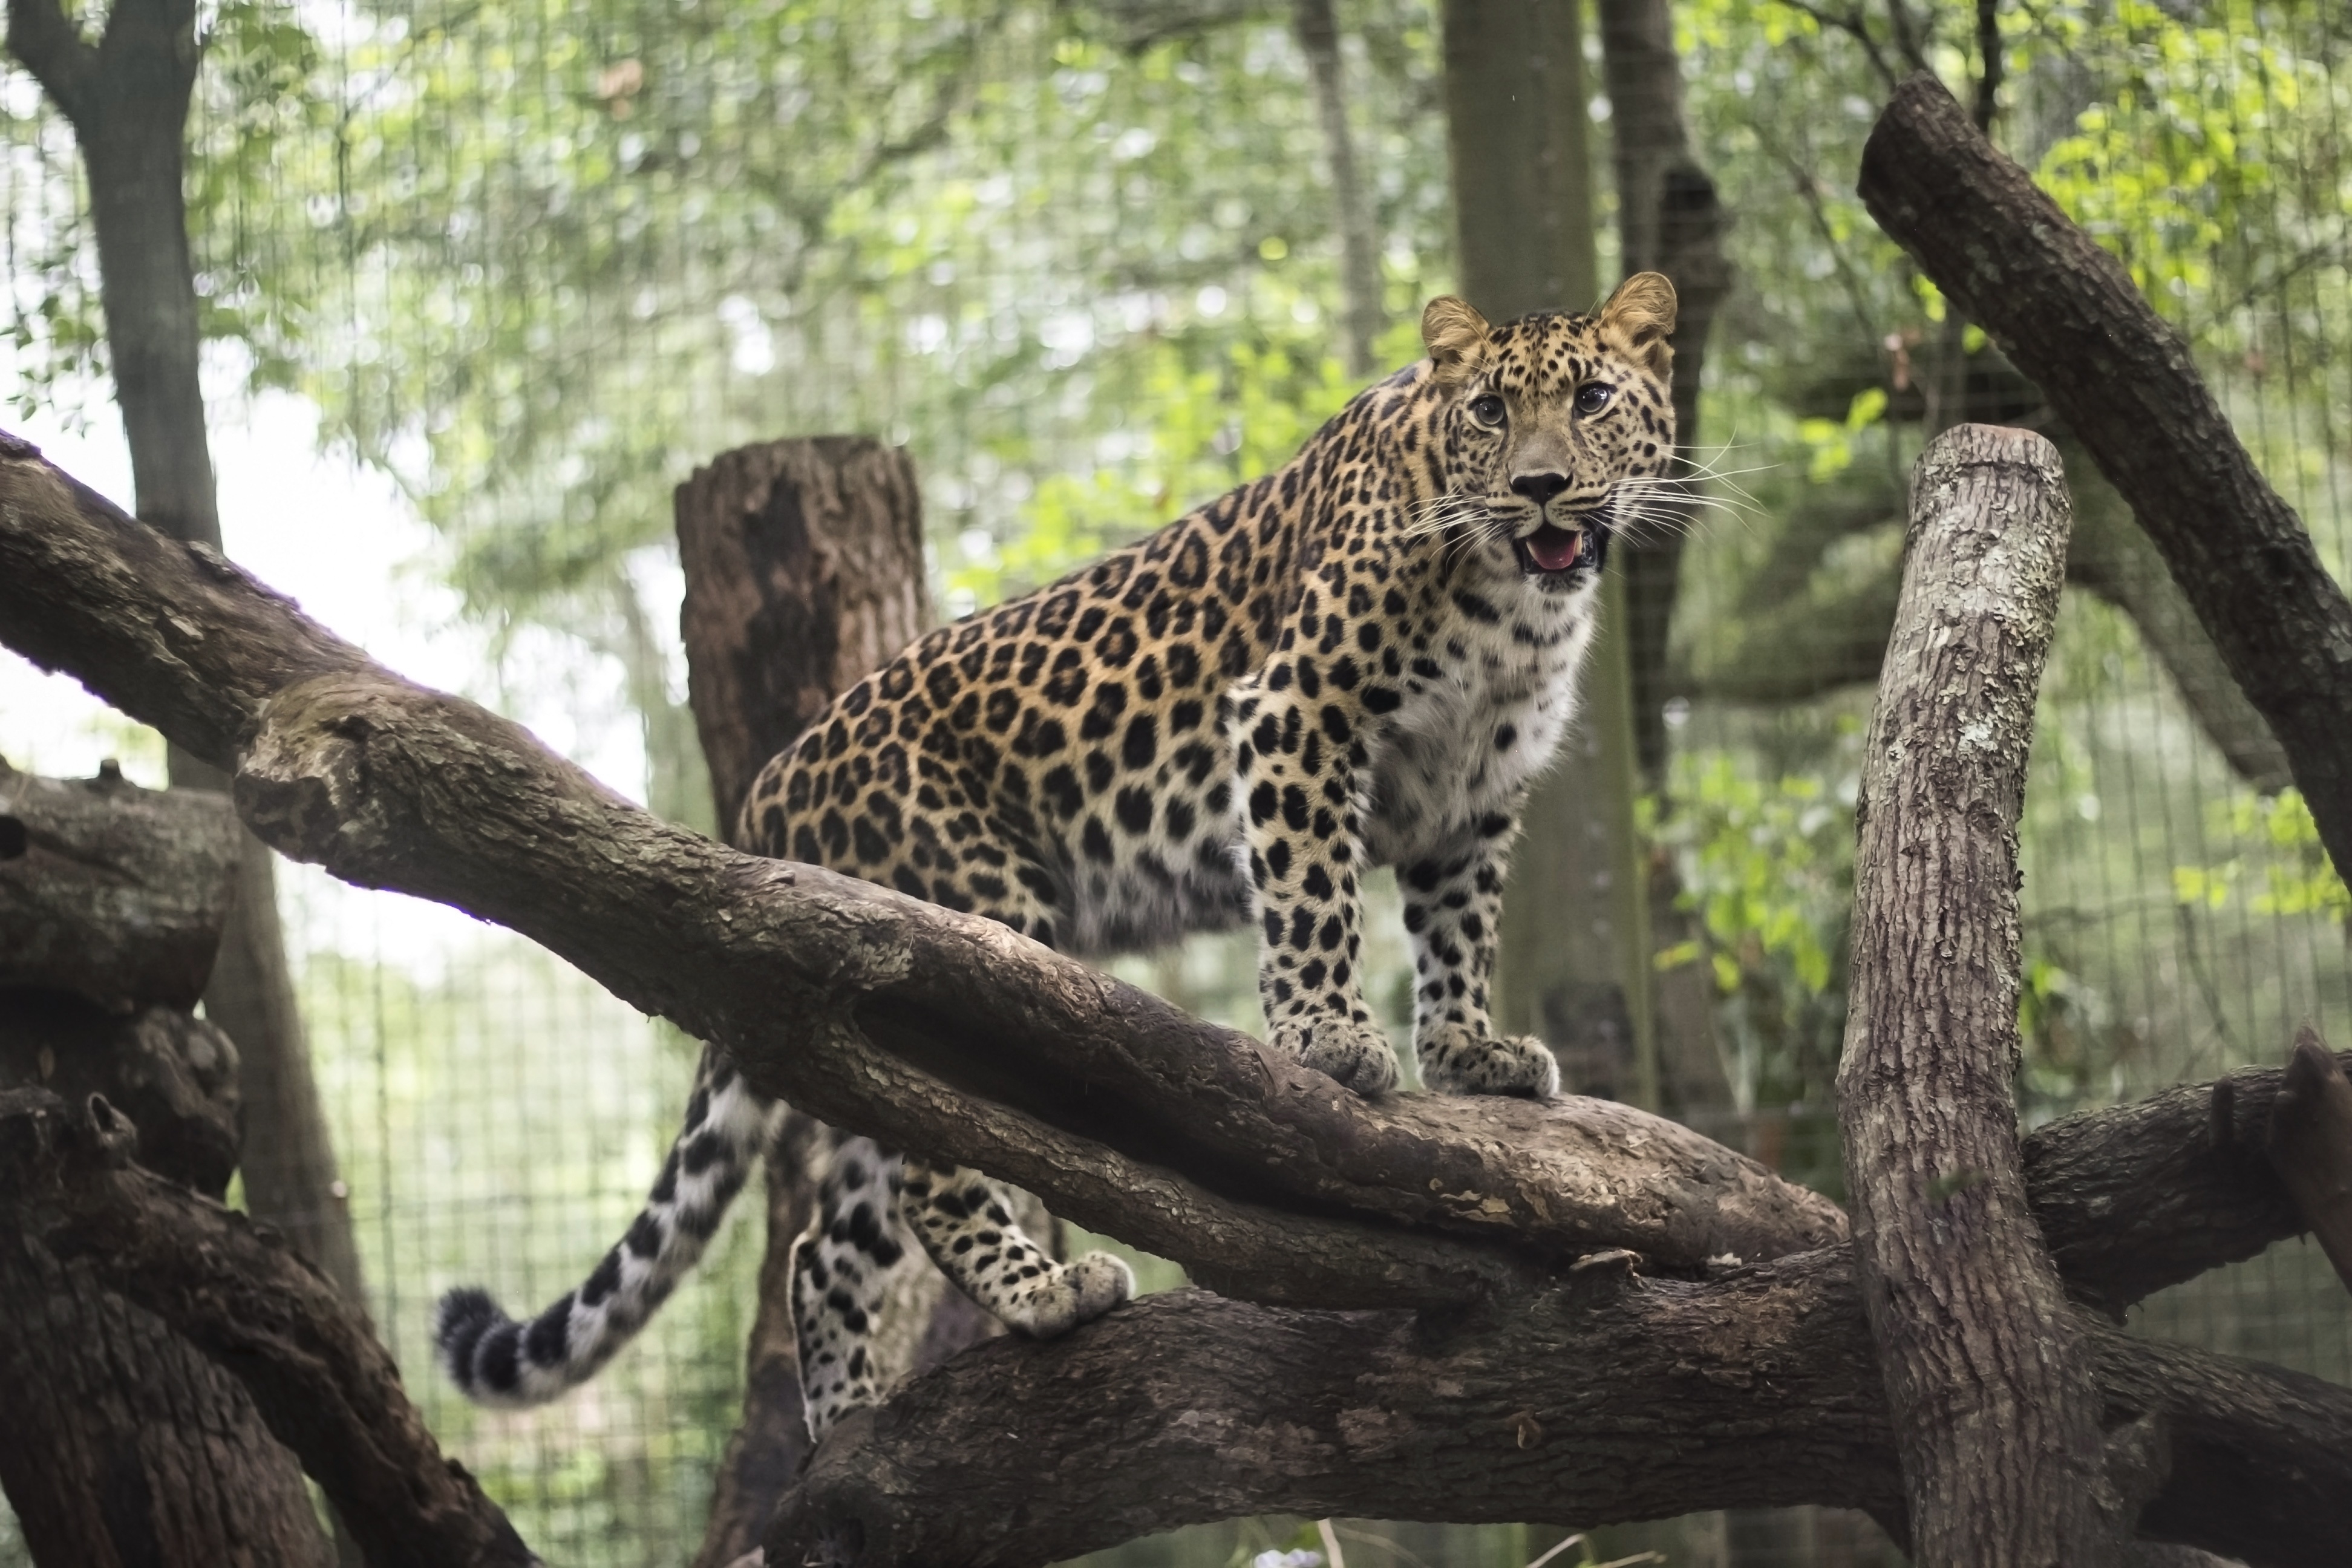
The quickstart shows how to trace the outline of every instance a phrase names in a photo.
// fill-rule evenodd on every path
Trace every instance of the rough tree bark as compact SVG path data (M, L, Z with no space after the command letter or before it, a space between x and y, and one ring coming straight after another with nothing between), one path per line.
M1240 1343L1265 1331L1265 1307L1311 1308L1313 1335L1353 1345L1350 1309L1418 1309L1405 1332L1433 1355L1499 1342L1561 1290L1691 1313L1687 1377L1712 1410L1733 1389L1767 1415L1781 1378L1826 1377L1801 1329L1844 1319L1874 1421L1885 1420L1838 1211L1685 1129L1608 1102L1360 1101L1282 1057L991 925L812 868L751 860L650 817L479 708L399 682L221 560L161 541L13 442L0 439L0 636L238 772L237 801L250 826L348 879L448 901L530 936L635 1004L723 1044L751 1079L842 1124L982 1167L1036 1191L1058 1210L1172 1258L1239 1301L1194 1303L1232 1317ZM2113 1422L2162 1421L2171 1451L2144 1450L2153 1493L2139 1529L2268 1564L2336 1564L2352 1522L2352 1391L2231 1361L2117 1338L2081 1318ZM1643 1385L1582 1424L1701 1446L1735 1432L1752 1450L1753 1503L1802 1501L1814 1490L1796 1444L1753 1444L1748 1414L1726 1426ZM1003 1361L986 1406L1003 1415L1086 1380L1101 1323L1039 1352L984 1345L939 1373ZM99 1251L154 1280L188 1278L187 1252L229 1272L267 1268L194 1220L174 1218ZM926 1498L926 1514L1037 1538L1039 1450L1010 1497L979 1488ZM1102 1418L1128 1413L1135 1439L1196 1418L1191 1399L1147 1368L1130 1384L1086 1384ZM1414 1453L1496 1452L1557 1428L1530 1405L1503 1431L1447 1423L1441 1379L1435 1412L1403 1436ZM2122 1251L2180 1247L2142 1215L2177 1215L2182 1195L2141 1190L2131 1205L2082 1208ZM1290 1384L1271 1363L1253 1391L1265 1436L1318 1419L1313 1384ZM249 1337L231 1359L268 1412L278 1360L307 1366L302 1347ZM1503 1358L1516 1368L1593 1364L1572 1318ZM769 1542L773 1562L845 1532L793 1501ZM1624 1469L1578 1501L1603 1519L1663 1506ZM161 1291L154 1303L194 1339L214 1300L243 1302L226 1287ZM1308 1500L1271 1467L1241 1465L1255 1507ZM1763 1321L1748 1291L1775 1289L1784 1268L1822 1282ZM1153 1524L1182 1523L1209 1503L1168 1486ZM1328 1418L1376 1441L1381 1410L1348 1403ZM877 1432L912 1445L955 1433L874 1416ZM311 1399L314 1424L364 1422L353 1402ZM1618 1247L1645 1255L1650 1273L1626 1279ZM2063 1257L2084 1239L2053 1222L2049 1243ZM1382 1511L1422 1507L1400 1484ZM1027 1354L1069 1356L1044 1376ZM1359 1507L1353 1492L1311 1510Z
M226 1036L190 1016L225 921L240 829L225 795L207 792L148 793L111 774L86 782L37 778L0 767L0 1091L38 1086L78 1099L101 1093L130 1115L159 1173L218 1197L236 1163L236 1057ZM80 1567L323 1563L331 1556L292 1456L272 1439L242 1386L152 1315L108 1291L87 1266L62 1263L9 1216L0 1213L0 1479L37 1563Z
M1343 341L1349 377L1360 381L1386 371L1377 362L1377 342L1385 319L1376 220L1367 202L1349 123L1340 38L1332 0L1294 0L1292 25L1308 65L1326 153L1335 214L1342 247L1341 270L1345 312Z
M724 454L677 488L674 508L687 587L681 618L693 706L720 821L740 846L741 804L759 768L796 738L831 699L929 626L919 488L907 454L862 437L769 442ZM755 1321L749 1342L744 1413L721 1460L697 1568L721 1568L758 1545L776 1502L809 1454L788 1290L790 1250L813 1213L822 1123L790 1110L765 1162L767 1232ZM920 1281L933 1326L924 1339L924 1365L961 1350L995 1326L933 1272Z
M1858 805L1851 999L1837 1086L1858 1271L1893 1414L1917 1560L1926 1568L2050 1568L2115 1563L2132 1521L2107 1482L2091 1350L2067 1312L2062 1283L2030 1215L2014 1113L2019 976L2016 844L2035 700L2062 587L2070 512L2055 447L2033 433L1963 424L1933 440L1915 468L1904 584L1869 730Z
M2344 1284L2352 1289L2352 1084L2339 1062L2326 1051L2315 1030L2306 1024L2300 1031L2270 1119L2267 1154Z
M132 1163L137 1131L102 1096L74 1108L43 1089L0 1091L0 1218L23 1227L112 1291L161 1319L242 1384L271 1432L319 1482L372 1568L511 1568L537 1562L462 1467L442 1458L420 1415L406 1400L394 1363L338 1289L275 1231Z
M1875 219L2044 392L2147 530L2240 687L2276 733L2335 865L2352 868L2352 603L2326 571L2299 518L2265 481L2194 367L2187 344L2136 289L2121 263L2071 221L2022 168L1992 148L1942 85L1925 74L1900 84L1866 144L1858 190Z
M169 536L218 550L222 538L199 374L201 334L183 189L184 125L201 58L194 0L117 0L94 46L57 0L8 0L7 45L73 125L87 167L109 356L132 467L137 516ZM243 1070L247 1198L255 1214L280 1226L358 1301L363 1300L358 1256L286 960L268 850L249 837L242 846L232 914L205 1001L207 1016L237 1041ZM173 784L224 790L226 774L178 749L169 758Z
M1698 1282L1610 1277L1548 1288L1474 1323L1432 1327L1401 1313L1345 1314L1248 1305L1184 1290L1150 1297L1063 1344L989 1343L841 1426L781 1511L767 1551L770 1563L1024 1564L1053 1560L1179 1521L1265 1510L1482 1521L1526 1519L1587 1524L1709 1509L1814 1503L1870 1510L1902 1539L1902 1478L1848 1252L1816 1250ZM2322 1447L2352 1431L2352 1399L2318 1379L2134 1338L2085 1314L2078 1320L2111 1420L2159 1422L2169 1432L2169 1470L2141 1529L2260 1564L2340 1564L2351 1458Z
M146 791L123 781L118 769L90 780L55 780L20 773L0 759L0 986L37 984L78 993L103 1005L146 1002L191 1010L201 994L229 911L234 862L242 833L226 796L217 793L180 795Z

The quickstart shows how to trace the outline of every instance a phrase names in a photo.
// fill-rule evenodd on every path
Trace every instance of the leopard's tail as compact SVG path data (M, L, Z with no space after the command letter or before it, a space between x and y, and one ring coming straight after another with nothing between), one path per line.
M440 1302L435 1332L437 1358L459 1389L479 1404L522 1407L543 1403L591 1376L641 1328L699 1258L767 1141L777 1103L753 1091L715 1047L706 1047L682 1127L642 1212L586 1280L526 1323L509 1319L488 1292L477 1288L454 1289Z

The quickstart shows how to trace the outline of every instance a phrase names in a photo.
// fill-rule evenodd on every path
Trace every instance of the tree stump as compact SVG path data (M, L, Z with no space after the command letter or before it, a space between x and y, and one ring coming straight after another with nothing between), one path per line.
M677 489L675 512L687 586L680 624L688 656L689 697L709 766L719 821L739 847L745 843L740 806L759 769L799 735L835 695L919 637L930 624L919 491L910 458L866 437L780 440L726 452ZM754 1548L809 1450L788 1289L790 1249L812 1215L826 1130L814 1118L789 1110L766 1161L767 1237L749 1348L744 1413L723 1457L697 1568L719 1568ZM995 1325L940 1277L925 1273L915 1309L930 1314L919 1360L929 1365L993 1331Z
M110 770L94 781L62 781L18 773L0 762L0 1091L41 1086L79 1102L100 1094L131 1117L148 1168L217 1198L238 1163L236 1055L226 1035L187 1013L203 990L227 916L242 829L219 793L141 790ZM86 1263L65 1262L0 1211L0 1479L37 1563L68 1567L318 1564L332 1558L293 1457L272 1438L244 1387L152 1315L109 1290Z

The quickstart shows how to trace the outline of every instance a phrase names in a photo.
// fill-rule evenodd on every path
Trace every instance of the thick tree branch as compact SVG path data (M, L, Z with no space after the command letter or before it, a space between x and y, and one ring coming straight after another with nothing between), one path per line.
M770 1563L1015 1564L1049 1561L1176 1524L1259 1511L1591 1524L1714 1509L1812 1502L1868 1510L1901 1532L1901 1489L1886 1404L1847 1254L1833 1247L1693 1282L1591 1276L1438 1331L1397 1313L1347 1314L1259 1307L1184 1291L1148 1298L1052 1346L998 1341L959 1358L839 1427L782 1508L767 1545ZM2111 1431L2164 1434L2170 1464L2140 1521L2143 1531L2276 1568L2339 1564L2352 1515L2352 1392L2300 1375L2135 1339L2079 1314Z
M2300 520L2263 479L2195 368L2188 345L2141 297L2120 262L2070 220L2023 169L1994 149L1934 78L1921 75L1900 85L1864 148L1859 190L1874 218L2043 391L2147 528L2241 688L2276 733L2335 864L2352 868L2352 603L2327 573Z
M2131 1517L2108 1486L2088 1344L2070 1327L2061 1279L2030 1214L2014 1110L2019 981L2016 838L2036 696L2063 584L2070 511L2056 450L2027 431L1962 424L1935 438L1915 468L1904 583L1869 729L1859 798L1851 995L1837 1087L1859 1274L1892 1409L1918 1560L1929 1567L2117 1563Z
M2328 1053L2311 1025L2301 1028L2270 1116L2269 1159L2347 1288L2352 1289L2352 1082L2336 1058Z
M128 1163L137 1137L121 1115L96 1096L79 1112L46 1090L0 1091L0 1205L64 1259L85 1259L100 1283L153 1314L239 1377L273 1435L299 1457L375 1567L526 1564L536 1561L462 1467L444 1460L364 1318L280 1239L208 1199Z
M2131 1304L2214 1268L2256 1256L2273 1243L2302 1234L2308 1223L2264 1156L2272 1113L2286 1076L2278 1068L2239 1069L2218 1082L2184 1086L2112 1110L2082 1112L2039 1129L2022 1142L2025 1178L2036 1222L2073 1295L2118 1319Z
M246 820L273 846L362 885L395 888L466 909L530 936L633 1003L728 1047L753 1079L824 1119L1001 1171L1082 1223L1124 1226L1125 1184L1150 1164L1174 1165L1217 1204L1352 1214L1369 1224L1353 1263L1368 1292L1394 1289L1388 1226L1403 1223L1552 1257L1623 1247L1667 1265L1774 1255L1843 1236L1836 1208L1682 1127L1612 1103L1357 1100L1294 1061L976 918L959 916L826 871L747 858L647 816L481 709L397 681L215 556L162 541L17 445L0 464L0 623L18 650L85 683L202 755L242 762L236 792ZM1083 1148L1101 1177L1058 1192L1035 1173L1006 1168L1000 1122L887 1094L808 1048L810 1030L847 1023L910 1069L995 1104L1048 1166ZM1171 1254L1191 1267L1238 1269L1233 1231L1206 1226Z

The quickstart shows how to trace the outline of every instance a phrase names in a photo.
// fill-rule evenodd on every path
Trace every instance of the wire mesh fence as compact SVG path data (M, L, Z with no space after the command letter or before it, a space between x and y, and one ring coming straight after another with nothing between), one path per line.
M711 826L684 696L667 491L697 461L749 438L863 429L910 447L922 474L938 601L951 616L1037 583L1279 461L1354 389L1339 364L1340 235L1305 60L1286 7L1195 0L467 4L222 5L194 118L191 199L232 553L313 580L391 662L485 698L677 820ZM1647 824L1682 890L1687 939L1657 955L1705 989L1725 1092L1682 1113L1797 1177L1838 1189L1833 1110L1858 740L1900 563L1904 473L1927 426L1953 410L2046 422L2047 410L1872 227L1847 190L1883 83L1867 45L1784 5L1709 0L1676 12L1695 142L1731 206L1738 285L1717 327L1704 423L1729 517L1701 528L1685 558L1664 706L1672 750ZM637 1346L569 1401L532 1413L476 1411L431 1373L425 1330L441 1289L480 1281L511 1302L547 1300L574 1282L635 1213L685 1096L692 1049L523 942L454 914L296 875L286 879L287 925L375 1316L432 1423L551 1562L636 1565L688 1556L739 1392L760 1237L740 1216ZM2083 520L2039 726L2023 826L2028 1121L2279 1058L2297 1020L2352 1040L2346 891L2152 552L2061 430ZM2244 437L2342 576L2352 510L2341 410L2352 406L2352 24L2326 4L2095 2L2008 14L2003 143L2114 247L2189 340ZM1417 356L1413 320L1453 267L1438 16L1411 0L1339 5L1348 110L1380 247L1383 364ZM0 93L16 401L37 421L106 417L93 272L70 134L20 73ZM2293 1245L2161 1294L2134 1315L2144 1331L2352 1382L2352 1309L2315 1250ZM1556 1563L1657 1550L1679 1565L1892 1562L1866 1523L1795 1510L1599 1534ZM0 689L0 744L19 765L69 773L117 753L160 783L160 747L16 668ZM1559 1531L1346 1526L1351 1562L1524 1564L1559 1542ZM1256 1026L1249 942L1235 937L1118 965L1206 1016ZM1260 1521L1138 1543L1105 1563L1303 1562L1320 1538L1298 1521ZM1375 910L1374 993L1404 1041L1412 980L1391 910ZM299 461L320 477L289 500L267 479ZM1957 81L1970 66L1957 42L1932 61ZM25 1560L0 1510L0 1564Z

